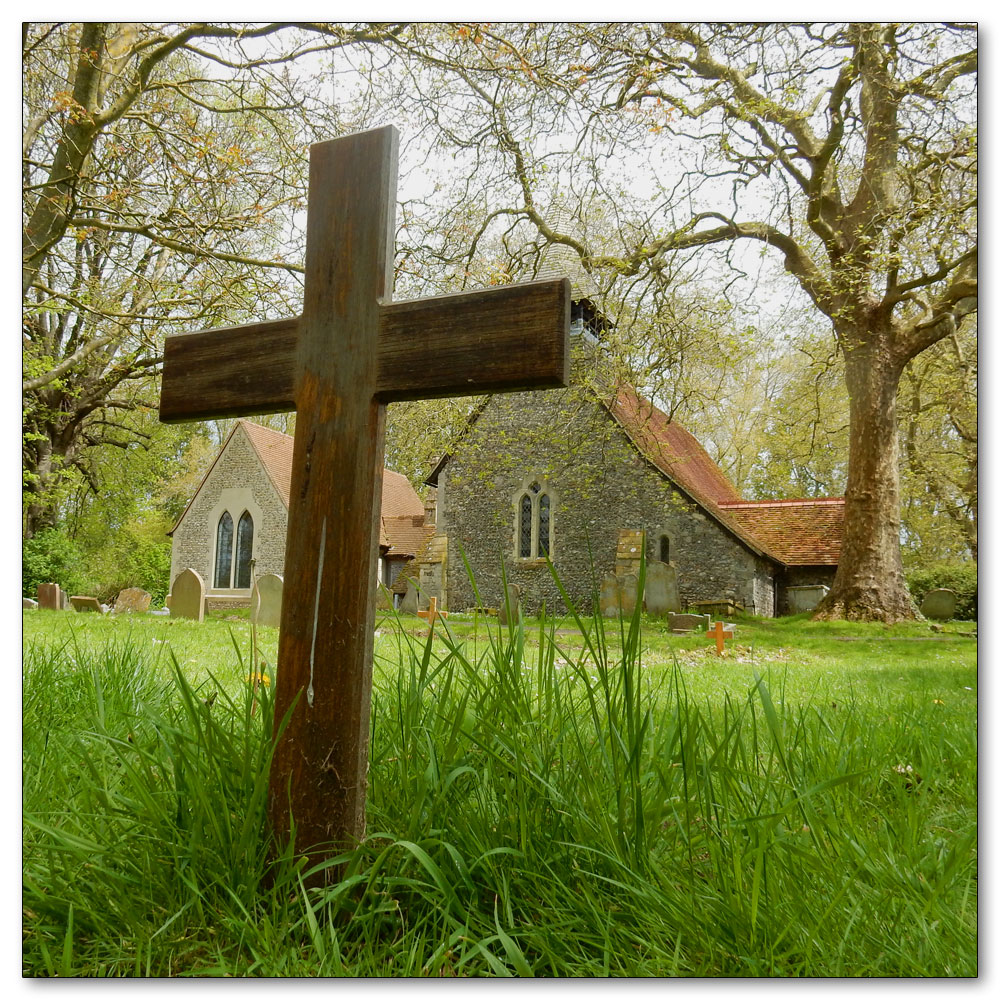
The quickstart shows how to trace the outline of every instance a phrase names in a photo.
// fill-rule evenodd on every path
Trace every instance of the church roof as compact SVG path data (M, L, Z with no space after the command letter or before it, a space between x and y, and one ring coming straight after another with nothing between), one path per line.
M434 525L424 525L424 513L422 508L420 515L387 516L383 513L382 522L382 531L388 550L385 554L389 556L415 558L420 554L435 531Z
M629 387L619 385L613 400L601 400L643 456L756 554L775 558L775 553L755 534L721 507L721 503L741 500L739 494L721 470L691 433Z
M844 511L844 497L834 498L793 499L728 502L720 505L725 512L736 520L762 542L766 548L787 565L838 565L843 537Z
M242 429L261 462L264 469L285 507L289 506L294 438L283 433L245 419L239 419L227 437L214 461L195 492L196 496L237 430ZM425 506L405 475L383 468L382 518L419 517L422 523ZM194 500L193 496L178 521L168 534L172 534L189 509ZM386 538L384 530L380 530L380 544L393 544Z
M710 501L714 504L741 499L735 488L691 433L629 387L620 386L608 408L617 421L646 457L662 471L700 502Z
M728 479L691 433L629 387L620 386L608 409L646 458L753 550L787 566L838 565L843 532L844 498L832 498L746 501L742 498Z

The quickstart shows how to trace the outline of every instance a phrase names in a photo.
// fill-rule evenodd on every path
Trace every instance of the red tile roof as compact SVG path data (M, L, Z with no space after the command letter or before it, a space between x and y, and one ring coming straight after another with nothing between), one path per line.
M823 498L800 500L745 501L696 439L685 429L652 404L627 387L619 387L608 409L643 455L729 530L756 551L786 565L837 565L843 533L844 498Z
M408 480L404 475L384 468L383 473L382 508L382 518L413 517L418 517L422 520L424 516L424 504Z
M606 407L643 456L755 553L774 557L755 536L722 509L719 503L741 499L737 491L693 435L648 401L627 387L620 386L611 402L604 401Z
M716 503L741 500L734 487L696 439L678 423L672 421L651 402L639 396L630 388L620 386L608 409L646 457L670 478L697 499Z
M729 502L720 504L721 508L759 539L768 552L787 565L837 565L842 545L844 516L844 497L834 498L795 499Z
M391 557L400 557L415 558L420 554L435 531L434 525L424 525L423 508L420 515L407 515L396 517L390 517L383 514L381 534L385 541L380 543L389 547L385 554Z

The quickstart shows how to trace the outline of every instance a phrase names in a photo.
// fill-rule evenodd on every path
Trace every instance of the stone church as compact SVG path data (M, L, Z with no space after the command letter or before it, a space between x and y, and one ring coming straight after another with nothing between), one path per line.
M186 568L193 568L204 580L208 607L242 606L249 603L252 583L251 560L255 577L283 573L294 438L242 418L237 421L172 531L171 584ZM390 588L407 562L423 549L434 528L425 526L425 506L405 476L389 470L383 472L382 515L377 573L379 582Z
M501 564L527 612L564 611L564 603L548 562L577 608L589 611L604 579L616 572L620 580L637 570L641 547L648 565L666 563L679 610L699 604L731 604L752 614L774 616L813 607L835 575L843 532L844 498L744 500L692 434L630 388L601 376L599 336L604 321L589 299L573 295L574 362L569 389L487 396L426 482L436 489L436 532L411 575L419 583L421 607L432 596L451 611L477 606L498 608L504 605Z

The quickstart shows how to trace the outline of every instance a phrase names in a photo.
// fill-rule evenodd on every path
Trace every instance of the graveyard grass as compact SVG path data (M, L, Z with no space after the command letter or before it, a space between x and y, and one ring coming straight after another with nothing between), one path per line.
M704 636L672 636L653 618L539 620L509 626L455 614L435 626L432 643L422 620L380 613L376 636L367 837L338 859L344 877L327 888L306 888L308 869L266 838L266 803L276 631L260 628L255 652L245 616L191 623L143 615L117 617L28 610L23 616L24 973L29 976L973 976L977 974L977 671L972 626L952 623L935 635L925 623L897 627L741 619L722 659Z

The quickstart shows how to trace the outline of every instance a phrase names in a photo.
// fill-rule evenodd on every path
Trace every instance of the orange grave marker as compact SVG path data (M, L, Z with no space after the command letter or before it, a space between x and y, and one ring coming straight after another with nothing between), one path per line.
M716 621L714 627L706 633L709 638L714 638L716 643L716 649L717 655L721 656L724 650L724 640L734 638L734 631L725 629L723 621Z
M433 628L433 625L437 618L447 618L448 612L437 610L437 597L430 597L430 609L417 611L418 616L426 619L430 627Z

